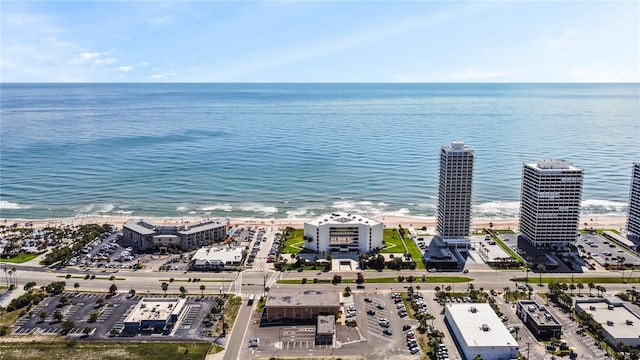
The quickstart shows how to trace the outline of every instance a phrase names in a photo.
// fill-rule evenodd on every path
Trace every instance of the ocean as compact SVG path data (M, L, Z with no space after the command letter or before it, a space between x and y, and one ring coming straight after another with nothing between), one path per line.
M583 214L622 215L626 213L632 163L640 160L640 86L636 84L5 84L0 85L0 218L55 218L82 215L271 217L308 217L339 210L369 214L433 216L436 209L439 149L453 141L463 141L475 150L474 217L517 217L523 163L544 159L565 159L584 169Z

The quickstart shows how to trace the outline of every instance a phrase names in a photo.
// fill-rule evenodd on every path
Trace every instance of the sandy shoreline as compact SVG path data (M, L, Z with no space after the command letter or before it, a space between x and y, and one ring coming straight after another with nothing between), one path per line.
M29 223L35 228L40 228L51 226L78 225L96 223L108 223L120 228L127 220L143 218L157 223L172 224L183 224L200 222L215 217L145 217L88 215L65 218L37 219L0 219L0 225L9 226L15 224L22 228ZM437 220L434 216L430 217L386 215L375 216L374 219L383 223L388 227L396 227L400 224L404 226L422 227L426 226L429 231L433 231ZM229 218L230 225L247 225L290 226L296 228L302 228L304 223L313 218ZM602 216L598 217L581 217L580 228L584 227L586 222L587 227L621 230L625 228L626 222L626 217L620 216ZM473 218L471 227L478 229L489 227L490 223L497 229L517 229L519 218Z

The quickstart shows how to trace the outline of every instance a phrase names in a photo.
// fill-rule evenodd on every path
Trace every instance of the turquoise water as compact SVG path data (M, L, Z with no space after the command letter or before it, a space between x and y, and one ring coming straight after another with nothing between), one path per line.
M566 159L585 170L583 213L621 215L626 211L632 162L640 160L640 92L638 84L1 84L0 173L0 218L64 217L85 214L159 216L206 215L248 217L307 217L334 210L358 211L367 214L433 215L435 211L439 148L453 141L464 141L476 150L475 216L517 217L522 163L544 158Z

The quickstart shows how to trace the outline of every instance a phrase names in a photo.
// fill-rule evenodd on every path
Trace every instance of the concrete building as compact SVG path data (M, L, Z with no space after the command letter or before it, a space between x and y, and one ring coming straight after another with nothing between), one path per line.
M563 160L543 160L535 163L524 163L523 170L520 215L520 236L534 247L541 248L564 247L575 242L577 238L580 218L581 197L583 176L583 170Z
M228 229L228 219L216 219L193 224L162 225L141 219L139 220L129 220L123 226L123 239L130 241L143 251L150 250L159 250L165 253L171 249L186 251L193 250L225 239Z
M383 248L383 231L384 225L374 220L358 215L349 213L339 212L322 216L308 223L304 223L304 247L310 250L318 253L325 252L355 252L368 253L373 250Z
M461 142L454 142L449 146L442 146L440 153L439 180L437 216L437 225L436 229L439 235L444 241L466 239L469 235L471 228L471 215L474 165L474 150ZM469 242L465 241L467 248Z
M461 355L467 360L472 360L475 356L479 355L485 360L505 360L517 358L519 351L519 347L517 342L495 313L489 304L485 303L464 303L460 304L447 304L445 308L445 321L451 332L461 352Z
M267 322L299 322L314 323L319 315L333 315L338 318L340 308L338 292L334 291L316 290L286 290L271 289L267 298L264 310L263 319Z
M315 345L329 345L333 344L333 340L336 330L336 321L334 315L319 315L317 318Z
M633 164L632 178L631 183L627 224L627 235L629 239L633 241L636 245L640 245L640 162Z
M636 347L640 346L640 316L621 302L598 298L594 299L581 299L577 300L575 305L576 311L583 311L591 315L595 321L601 324L605 332L605 336L609 339L611 344L615 347L621 342L632 347Z
M539 304L534 301L517 301L516 314L538 340L549 340L554 337L558 338L562 332L562 328L560 323L549 311L543 304Z
M245 248L241 246L229 247L212 246L198 249L191 259L191 267L196 270L236 270L240 269L246 252Z
M129 314L124 321L124 331L130 333L135 333L141 331L163 332L171 328L179 319L186 302L185 298L156 298L144 299L143 297L140 301Z

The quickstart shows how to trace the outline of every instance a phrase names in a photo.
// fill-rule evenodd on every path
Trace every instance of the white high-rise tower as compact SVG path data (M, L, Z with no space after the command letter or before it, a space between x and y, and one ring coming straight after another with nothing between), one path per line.
M471 214L474 164L474 150L461 142L454 142L449 146L442 146L440 155L437 230L438 234L444 239L462 239L468 237L471 229Z
M633 241L637 243L640 242L640 163L634 163L633 167L630 194L627 224L627 236Z
M581 196L583 177L583 170L563 160L543 160L535 163L524 163L523 170L520 215L520 233L522 237L536 247L540 248L563 247L569 243L573 243L577 239L580 218Z

